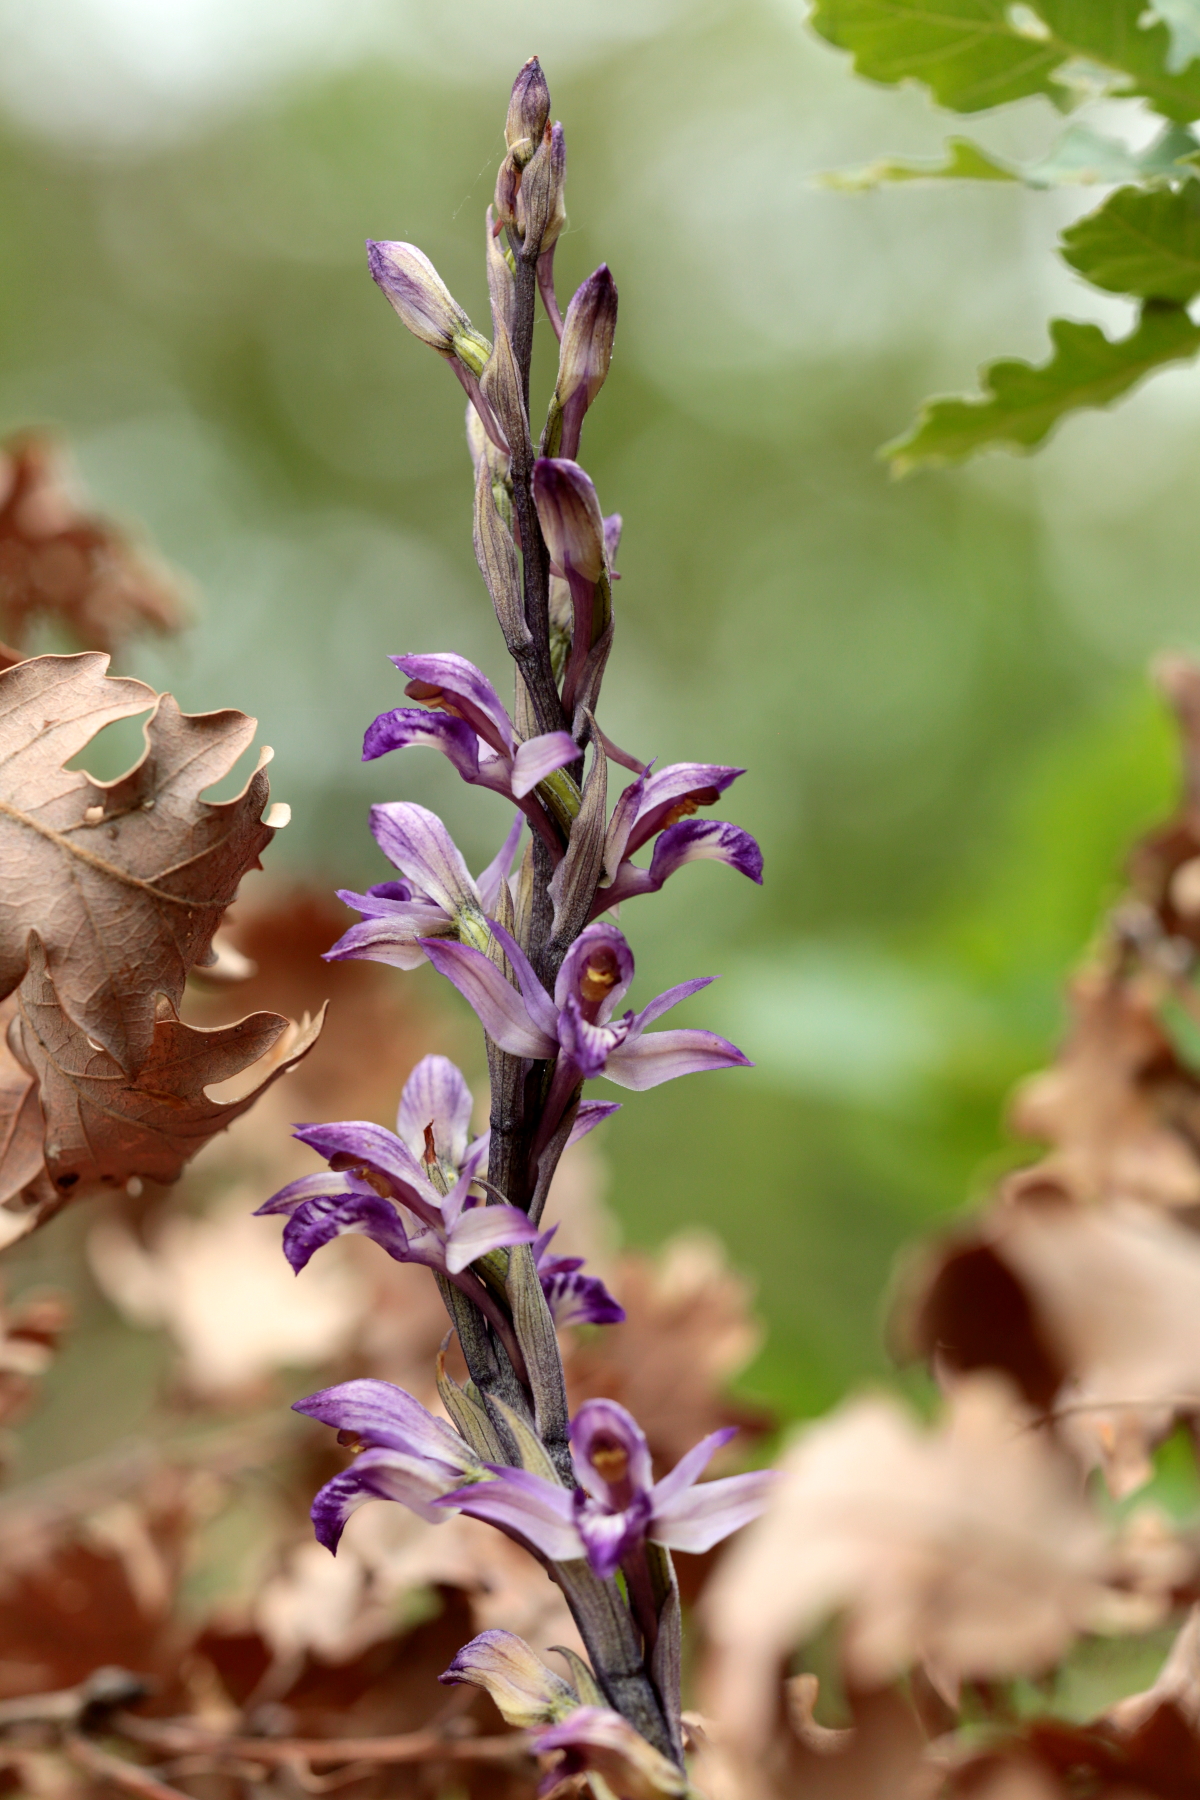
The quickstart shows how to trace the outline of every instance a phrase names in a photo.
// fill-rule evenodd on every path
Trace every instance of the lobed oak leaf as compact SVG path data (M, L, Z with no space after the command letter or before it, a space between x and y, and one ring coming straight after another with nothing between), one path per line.
M60 1196L80 1186L122 1183L135 1176L169 1185L201 1146L253 1105L261 1093L309 1052L318 1037L324 1014L297 1027L276 1013L256 1013L230 1026L202 1029L182 1023L167 995L156 995L151 1049L135 1075L128 1074L107 1050L93 1042L65 1012L48 971L46 953L36 933L30 936L30 970L19 991L17 1016L10 1030L11 1049L37 1080L45 1126L44 1153L50 1178ZM220 1100L206 1092L257 1067L258 1081L238 1098Z
M30 933L36 931L45 947L48 970L67 1016L128 1072L135 1072L152 1050L157 993L178 1004L189 968L208 959L213 936L245 873L255 866L274 829L262 816L270 790L261 764L235 799L208 803L201 794L227 774L253 737L254 721L235 711L184 715L170 695L159 696L139 681L106 677L107 656L35 657L0 673L0 995L11 993L28 968ZM133 769L106 784L64 767L109 722L150 709L144 753Z

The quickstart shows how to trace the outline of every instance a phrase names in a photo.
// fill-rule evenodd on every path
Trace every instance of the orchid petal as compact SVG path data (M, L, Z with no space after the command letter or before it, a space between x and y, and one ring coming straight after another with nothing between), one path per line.
M429 939L421 941L429 960L458 990L473 1008L487 1033L497 1045L511 1054L533 1058L547 1058L555 1053L557 1041L535 1024L521 996L507 981L499 969L480 951L452 940Z
M583 1078L590 1079L602 1073L610 1056L625 1042L632 1024L632 1013L611 1024L594 1024L582 1017L578 1003L572 994L559 1017L558 1035L561 1048L565 1056L569 1057Z
M493 935L504 951L516 975L529 1015L536 1027L552 1038L556 1036L558 1014L556 1008L521 947L507 929L492 920L491 927Z
M455 923L438 907L410 901L391 913L367 918L350 927L330 949L323 953L323 960L370 960L406 970L417 968L427 959L417 940L427 937L451 933Z
M439 1504L495 1524L507 1530L553 1562L576 1560L582 1555L582 1544L574 1525L572 1493L567 1489L521 1469L505 1469L496 1471L496 1477L449 1493Z
M737 1436L737 1427L726 1427L709 1434L690 1449L667 1475L652 1488L652 1496L656 1511L685 1489L696 1483L716 1451Z
M318 1197L333 1195L346 1195L360 1191L368 1191L365 1184L348 1172L335 1172L322 1170L295 1180L279 1190L258 1208L253 1216L261 1216L291 1213L304 1201Z
M617 927L607 923L594 923L587 926L571 947L561 965L555 984L555 1004L561 1011L572 995L582 1008L586 1003L582 988L589 966L606 967L615 978L595 1012L596 1023L604 1024L623 998L633 978L635 966L632 952L624 936Z
M669 877L687 862L704 859L722 862L762 885L762 852L752 836L741 828L724 821L687 819L668 826L657 839L649 869L638 868L627 860L620 865L609 887L598 890L593 910L600 911L640 894L658 891Z
M409 1242L399 1215L391 1202L371 1192L326 1196L302 1202L289 1217L282 1236L284 1254L296 1274L301 1272L318 1249L340 1236L353 1234L368 1236L398 1261L408 1260Z
M610 1512L587 1502L576 1506L576 1527L593 1571L603 1581L613 1576L624 1557L644 1540L648 1513L644 1495L637 1495L643 1505L628 1512Z
M554 731L530 739L519 745L512 763L511 788L515 798L520 799L527 795L541 780L554 771L578 760L581 754L579 747L566 731Z
M494 687L478 668L467 659L454 653L392 656L390 660L411 679L440 689L455 702L455 709L475 733L506 759L511 757L514 747L514 736L512 722Z
M570 1440L574 1462L584 1489L609 1506L620 1506L620 1495L594 1466L593 1457L599 1452L619 1452L624 1462L626 1479L636 1493L649 1491L653 1477L651 1457L644 1432L626 1408L607 1398L585 1400L571 1421Z
M567 1258L553 1258L539 1266L539 1279L555 1325L563 1328L573 1325L608 1325L622 1323L626 1317L625 1311L607 1289L600 1278L579 1273L577 1265L581 1259Z
M621 1108L621 1103L586 1100L579 1104L567 1142L566 1149L578 1142L614 1113Z
M654 1541L676 1550L695 1553L704 1551L759 1515L765 1507L776 1472L772 1470L761 1470L688 1487L663 1504L656 1503L648 1534Z
M713 983L717 977L695 978L674 986L652 999L636 1016L631 1027L630 1039L638 1037L647 1026L655 1022L680 1003Z
M617 1085L635 1091L644 1091L684 1075L731 1067L753 1067L751 1061L737 1047L710 1031L685 1029L655 1033L628 1040L609 1056L603 1074Z
M424 807L408 801L374 805L370 810L371 833L390 861L448 914L455 915L465 907L480 908L480 894L459 851L441 818Z
M446 1245L446 1266L449 1273L457 1274L487 1252L514 1244L531 1242L537 1237L537 1226L516 1207L503 1204L476 1206L463 1213L448 1235Z
M392 1132L370 1121L343 1121L295 1126L294 1136L330 1161L335 1156L349 1158L380 1173L412 1203L411 1196L418 1202L418 1209L431 1206L436 1214L439 1209L439 1197L427 1178L423 1168L406 1144Z
M292 1408L336 1430L350 1431L367 1443L437 1460L462 1475L479 1466L477 1457L463 1438L445 1421L430 1412L407 1391L387 1381L374 1378L358 1378L326 1388L294 1403Z
M574 1688L545 1666L523 1639L503 1629L486 1630L458 1651L446 1671L437 1678L443 1684L470 1683L486 1689L507 1723L526 1729L562 1719L579 1706L579 1697Z
M397 1134L418 1159L423 1154L425 1127L432 1125L436 1155L458 1169L466 1153L473 1098L462 1074L447 1057L428 1054L414 1067L403 1088L397 1119Z
M412 902L414 895L410 884L402 881L391 881L375 885L364 894L349 890L336 890L337 896L344 904L367 917L378 917L393 913Z
M606 832L603 865L604 874L610 881L615 878L620 863L625 859L628 840L636 822L645 788L647 776L643 774L625 788L615 803Z
M431 1523L442 1523L448 1514L435 1504L445 1486L424 1469L417 1460L387 1449L363 1451L351 1466L334 1477L319 1490L312 1503L311 1516L318 1542L335 1554L348 1517L364 1502L375 1499L395 1501L405 1505Z
M417 708L400 708L379 716L368 728L364 738L362 760L369 761L397 749L418 745L439 749L449 758L465 781L472 784L479 780L479 737L467 721L454 717L430 714Z
M525 822L524 814L518 811L498 853L478 876L476 883L484 911L489 914L495 911L501 885L508 877Z
M668 823L670 813L685 802L692 811L696 806L712 804L746 770L729 766L682 763L669 766L648 776L640 799L637 818L628 840L625 855L631 855Z

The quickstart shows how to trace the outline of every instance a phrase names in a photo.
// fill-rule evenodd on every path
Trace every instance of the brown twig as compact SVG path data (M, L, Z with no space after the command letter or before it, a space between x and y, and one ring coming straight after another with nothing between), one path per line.
M183 1791L160 1780L146 1770L106 1751L86 1738L74 1733L66 1733L62 1741L67 1756L87 1773L119 1787L142 1800L192 1800Z

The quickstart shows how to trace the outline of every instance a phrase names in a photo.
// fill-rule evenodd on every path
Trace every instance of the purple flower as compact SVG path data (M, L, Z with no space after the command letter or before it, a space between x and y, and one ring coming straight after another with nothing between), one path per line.
M347 1434L363 1446L352 1465L325 1484L313 1501L311 1515L318 1540L334 1554L349 1515L370 1498L399 1501L433 1523L442 1523L447 1513L435 1504L443 1495L487 1474L473 1449L447 1422L432 1415L406 1391L379 1379L357 1379L332 1387L294 1403L293 1409Z
M658 891L668 877L687 862L701 859L720 860L762 885L762 854L754 838L743 829L722 821L698 820L692 817L699 807L711 805L745 770L727 766L683 763L653 773L647 769L623 791L613 810L606 833L602 882L593 901L593 916L634 895ZM649 869L637 867L630 858L659 833Z
M591 1773L602 1777L609 1791L621 1800L661 1800L662 1795L678 1797L693 1791L684 1772L638 1734L620 1714L604 1706L579 1706L560 1721L534 1733L533 1749L547 1762L547 1772L537 1792L546 1800L562 1791L575 1791L573 1778Z
M487 1153L487 1136L466 1142L473 1099L458 1069L444 1057L428 1056L419 1063L404 1087L396 1134L365 1120L300 1126L294 1135L326 1157L332 1171L300 1178L276 1193L257 1212L287 1214L282 1247L297 1274L318 1248L341 1234L368 1235L398 1261L422 1262L455 1278L487 1251L536 1239L537 1231L524 1213L509 1205L488 1205L469 1193Z
M403 802L372 806L370 826L378 844L405 879L378 884L362 894L339 889L339 898L364 915L361 922L351 927L325 955L325 960L370 959L408 970L427 960L418 940L431 936L454 935L485 949L489 939L485 915L495 912L501 883L507 879L525 818L519 812L499 852L475 881L445 826L436 815L416 803Z
M734 1435L733 1427L711 1434L698 1443L661 1482L653 1483L649 1449L640 1427L625 1409L609 1399L585 1401L571 1425L571 1446L580 1484L573 1492L526 1470L493 1468L494 1479L449 1494L436 1504L457 1509L500 1526L554 1563L586 1557L596 1574L605 1580L647 1539L679 1551L702 1552L759 1514L765 1502L772 1471L758 1471L697 1485L698 1479L716 1450Z
M737 1047L708 1030L682 1029L646 1034L646 1027L690 995L708 986L711 977L685 982L658 996L636 1015L631 1009L615 1020L612 1015L630 985L635 963L626 939L615 926L597 922L587 926L563 959L552 1001L513 937L496 923L491 928L516 972L521 992L511 986L498 967L477 949L451 940L425 939L422 945L431 963L457 987L475 1010L490 1038L508 1053L531 1059L559 1059L543 1114L541 1137L545 1141L556 1126L580 1080L603 1075L618 1085L635 1090L647 1089L688 1073L751 1064Z
M532 824L561 856L561 847L533 791L541 780L578 759L581 751L567 732L555 731L519 743L510 717L489 680L470 662L455 654L393 656L390 660L410 678L405 694L437 710L429 713L419 708L400 708L379 716L366 731L362 760L371 760L396 749L420 743L443 751L466 782L491 788L520 805Z
M560 1721L580 1706L580 1697L573 1687L543 1663L523 1639L507 1630L491 1629L479 1634L457 1652L449 1666L437 1679L444 1685L465 1684L477 1685L489 1693L507 1723L526 1729Z
M625 1321L625 1311L610 1293L600 1278L583 1274L584 1258L548 1256L549 1245L558 1228L556 1225L539 1236L534 1247L535 1261L540 1281L556 1326L584 1324L607 1325Z

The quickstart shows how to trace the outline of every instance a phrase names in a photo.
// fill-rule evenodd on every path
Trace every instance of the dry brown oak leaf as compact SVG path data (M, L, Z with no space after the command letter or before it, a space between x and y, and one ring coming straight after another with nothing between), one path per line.
M44 952L35 935L29 972L17 995L18 1011L10 1030L10 1049L38 1081L45 1126L44 1158L54 1189L62 1196L98 1183L123 1183L133 1175L168 1185L178 1178L186 1162L215 1135L252 1106L264 1090L308 1053L318 1037L324 1013L297 1026L278 1014L261 1012L228 1026L200 1030L181 1022L167 997L159 994L151 1050L135 1076L129 1076L105 1050L94 1045L64 1012L46 971ZM205 1090L234 1080L254 1067L258 1080L234 1097L212 1099Z
M274 830L262 817L270 789L263 768L268 751L240 794L225 802L206 802L200 795L227 773L252 740L256 722L235 710L184 715L173 698L132 679L106 677L107 655L34 657L0 673L0 998L14 991L28 968L32 933L45 945L48 971L67 1016L127 1073L136 1073L152 1052L159 992L178 1005L189 969L208 960L212 937L245 872L255 867ZM109 784L64 768L107 723L150 709L144 754L129 772Z

